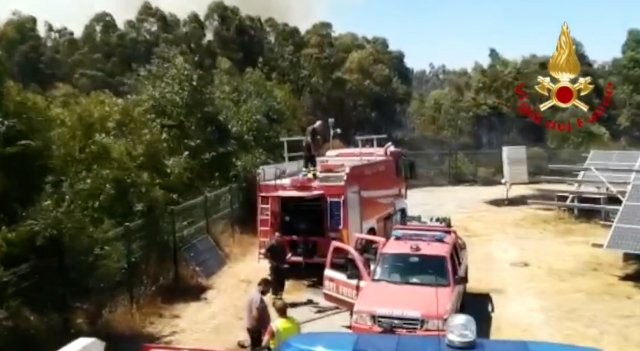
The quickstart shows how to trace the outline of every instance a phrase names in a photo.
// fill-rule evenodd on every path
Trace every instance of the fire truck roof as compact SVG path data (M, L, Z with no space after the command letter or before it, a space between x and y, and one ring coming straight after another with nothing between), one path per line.
M352 148L336 149L330 150L326 152L325 157L351 157L382 156L386 156L388 148L378 147L372 148L374 147L369 148L363 147L365 148Z
M407 233L404 235L397 236L388 241L382 250L385 253L407 253L411 252L434 255L447 255L450 253L454 240L454 236L452 235L440 232L420 233L412 232L414 233Z

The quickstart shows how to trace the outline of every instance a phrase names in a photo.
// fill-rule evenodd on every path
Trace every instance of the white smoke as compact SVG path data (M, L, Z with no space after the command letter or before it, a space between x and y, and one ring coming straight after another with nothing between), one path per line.
M56 26L65 26L73 30L78 34L82 31L83 27L94 14L101 11L110 12L121 24L124 20L133 18L144 0L2 0L2 5L0 9L0 21L4 21L16 10L36 17L40 22L47 21ZM331 4L339 6L338 0L229 0L224 2L228 4L238 6L244 13L269 17L306 29L313 23L323 20L327 20L327 13ZM193 11L203 14L208 6L212 1L208 0L152 0L151 3L167 12L172 12L183 18L189 13ZM351 2L359 0L341 0Z

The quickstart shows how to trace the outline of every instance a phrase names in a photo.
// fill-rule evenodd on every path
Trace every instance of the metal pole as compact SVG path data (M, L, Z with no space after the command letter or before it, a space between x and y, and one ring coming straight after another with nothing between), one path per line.
M333 138L333 128L330 128L330 136L329 145L329 149L332 150L333 142L332 144Z
M287 140L283 140L284 146L284 154L285 162L289 162Z
M203 209L204 213L205 225L205 231L207 234L211 234L208 232L210 231L209 224L209 218L208 199L208 195L206 191L204 193Z

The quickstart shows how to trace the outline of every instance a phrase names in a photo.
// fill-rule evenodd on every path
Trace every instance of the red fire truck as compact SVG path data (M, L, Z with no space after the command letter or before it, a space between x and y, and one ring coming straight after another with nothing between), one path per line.
M361 147L329 150L324 156L318 158L318 173L315 179L300 176L301 162L288 162L278 165L265 166L261 168L257 190L259 251L261 257L268 242L272 239L275 232L279 232L285 241L289 252L288 263L324 263L332 240L351 244L355 239L354 233L364 233L386 237L390 236L392 227L406 214L407 181L413 169L412 161L406 158L401 150L389 143L382 147ZM285 160L292 154L287 154L287 141L302 139L288 137L285 141Z

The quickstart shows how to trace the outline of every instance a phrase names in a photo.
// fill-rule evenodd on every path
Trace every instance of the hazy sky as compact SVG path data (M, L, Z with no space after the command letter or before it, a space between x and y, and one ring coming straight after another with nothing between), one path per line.
M453 0L443 1L421 0L237 0L225 2L237 5L247 12L269 16L305 27L314 22L324 19L333 23L337 31L350 31L371 36L375 35L387 37L393 47L404 51L411 66L418 68L426 67L431 62L452 67L470 67L475 61L486 62L489 48L493 47L507 57L516 58L530 53L552 54L563 22L568 22L572 35L583 43L588 55L593 59L603 61L618 55L628 29L632 27L640 27L640 1L616 0L604 2L541 0L531 3L502 0ZM16 9L58 25L62 24L79 31L94 13L104 10L111 12L119 20L133 16L143 1L109 0L1 0L0 18L5 18ZM151 2L166 10L183 16L191 11L203 12L210 0L157 0Z

